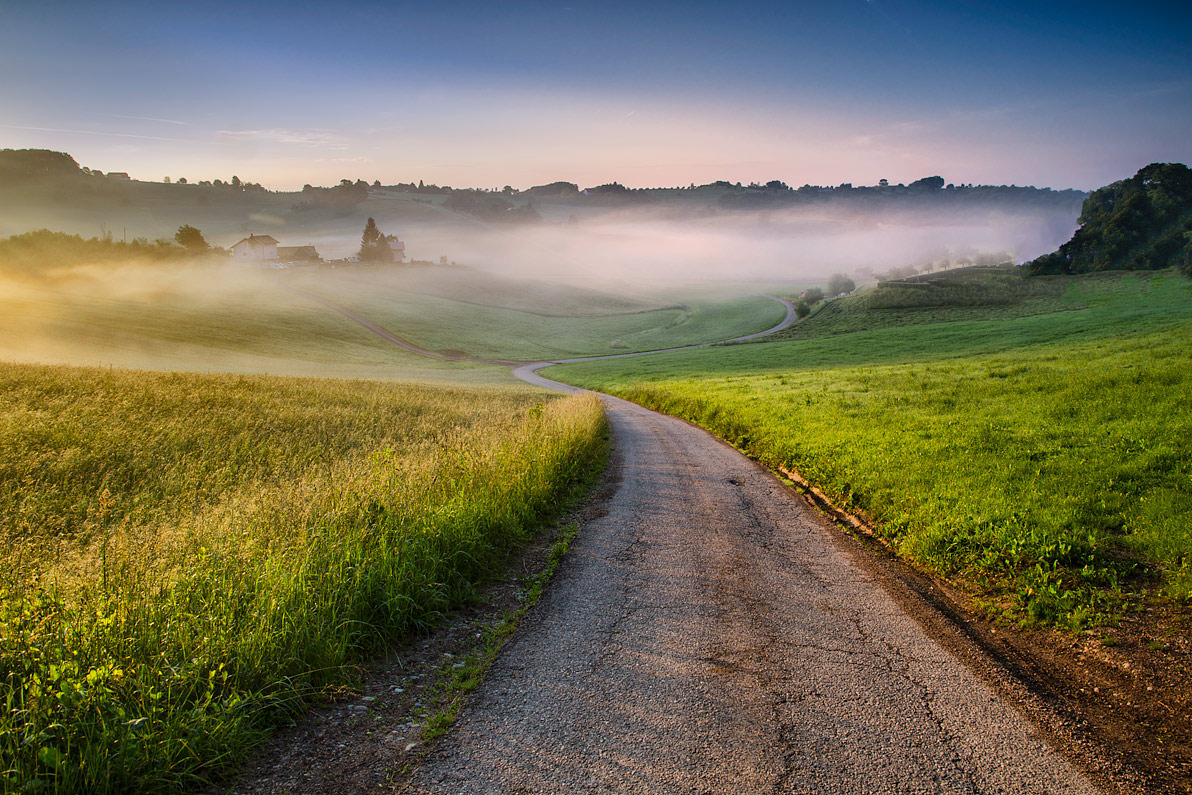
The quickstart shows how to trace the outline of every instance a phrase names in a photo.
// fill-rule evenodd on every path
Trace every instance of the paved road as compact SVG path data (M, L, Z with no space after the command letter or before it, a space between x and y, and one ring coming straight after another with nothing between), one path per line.
M450 732L408 782L417 793L1090 793L1096 788L1043 741L1016 710L926 633L838 540L829 524L771 475L704 431L625 401L604 397L615 440L617 488L603 516L587 523L541 601L500 656ZM518 365L514 375L547 388L576 391L537 374L547 363ZM787 301L788 318L762 336L790 325L794 312Z
M618 399L606 398L618 456L619 484L604 517L587 524L541 602L502 654L446 739L410 780L418 793L854 793L936 792L1085 793L1096 789L1043 742L1013 708L927 635L841 547L823 519L761 468L701 430Z

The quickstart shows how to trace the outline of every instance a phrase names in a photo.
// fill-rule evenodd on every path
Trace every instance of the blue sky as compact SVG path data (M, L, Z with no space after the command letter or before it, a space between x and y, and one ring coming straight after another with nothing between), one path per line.
M637 186L778 179L797 184L900 182L939 172L951 181L1095 188L1157 160L1192 161L1192 4L863 0L772 3L225 3L90 3L0 1L0 147L42 147L69 151L85 165L146 179L240 177L277 187L332 183L339 177L521 187L561 178L589 185L614 180Z

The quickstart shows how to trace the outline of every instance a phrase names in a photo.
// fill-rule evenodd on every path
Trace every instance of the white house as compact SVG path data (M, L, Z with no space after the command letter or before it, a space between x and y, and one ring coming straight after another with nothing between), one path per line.
M405 243L390 235L391 239L387 241L392 252L394 261L400 263L404 261L406 255L405 250Z
M270 235L257 236L251 233L248 238L244 238L232 246L233 257L234 261L249 263L260 262L270 262L278 260L278 241Z

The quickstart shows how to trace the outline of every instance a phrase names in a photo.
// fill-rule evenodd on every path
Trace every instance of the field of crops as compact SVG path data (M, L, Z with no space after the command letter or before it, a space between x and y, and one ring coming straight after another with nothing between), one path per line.
M865 331L551 368L551 377L621 395L701 424L771 466L795 468L840 503L868 516L903 555L976 591L990 610L1016 620L1083 627L1109 621L1156 590L1177 601L1192 598L1192 440L1192 285L1167 272L1154 276L1111 275L1061 282L1060 312L1006 318L884 326Z
M5 791L120 792L180 787L233 765L262 732L326 690L350 681L352 666L469 597L474 587L597 472L605 456L605 424L594 397L554 398L527 387L425 386L382 382L162 373L0 364L0 532L0 704L0 783Z

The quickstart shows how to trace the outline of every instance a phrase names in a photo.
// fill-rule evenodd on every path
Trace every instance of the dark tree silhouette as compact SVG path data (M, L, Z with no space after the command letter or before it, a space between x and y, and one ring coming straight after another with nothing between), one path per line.
M1192 274L1192 171L1186 165L1175 163L1153 163L1141 169L1131 178L1119 181L1090 193L1083 205L1079 227L1070 240L1053 253L1038 258L1028 264L1030 274L1073 274L1109 270L1150 270L1178 266L1187 276Z
M379 229L374 218L368 217L362 234L361 247L358 255L361 262L393 262L393 253L384 234Z
M183 225L178 228L174 238L178 244L191 251L198 252L203 252L208 251L210 247L199 229L189 225Z

